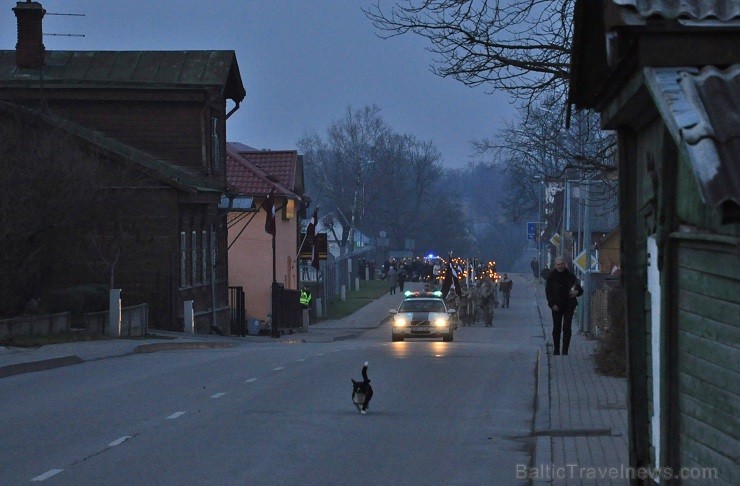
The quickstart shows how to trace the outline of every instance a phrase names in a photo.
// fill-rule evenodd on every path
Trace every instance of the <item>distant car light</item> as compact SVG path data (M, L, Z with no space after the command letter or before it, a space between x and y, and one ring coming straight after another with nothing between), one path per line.
M397 326L402 327L407 325L407 322L405 318L401 317L397 317L394 321L394 325Z
M448 323L447 319L440 317L439 317L435 319L434 324L434 325L439 327L446 326Z

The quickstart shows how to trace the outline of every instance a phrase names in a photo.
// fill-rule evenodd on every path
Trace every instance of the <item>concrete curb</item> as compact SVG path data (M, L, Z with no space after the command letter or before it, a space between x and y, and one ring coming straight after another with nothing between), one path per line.
M56 368L83 363L86 361L77 356L66 356L62 357L33 361L9 365L0 367L0 378L31 372L41 371Z
M184 343L155 343L139 345L135 348L131 354L151 353L153 352L175 350L204 349L221 348L227 348L232 347L232 344L228 342L188 342Z

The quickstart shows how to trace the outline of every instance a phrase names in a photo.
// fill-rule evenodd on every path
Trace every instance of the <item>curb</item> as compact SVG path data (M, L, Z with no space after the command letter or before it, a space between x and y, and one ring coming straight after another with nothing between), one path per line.
M3 378L24 373L40 371L67 366L71 365L84 363L86 361L75 355L21 363L0 367L0 378Z
M175 350L202 349L221 348L228 348L232 347L232 344L228 342L189 342L185 343L156 343L139 345L133 350L131 354L151 353L153 352Z

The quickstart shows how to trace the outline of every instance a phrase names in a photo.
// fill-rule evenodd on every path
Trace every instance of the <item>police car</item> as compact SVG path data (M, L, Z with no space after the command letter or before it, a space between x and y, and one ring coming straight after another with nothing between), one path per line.
M448 309L442 297L442 292L405 292L405 298L397 309L390 309L392 328L392 341L402 341L406 338L429 337L442 337L445 342L453 341L453 333L456 327L455 309Z

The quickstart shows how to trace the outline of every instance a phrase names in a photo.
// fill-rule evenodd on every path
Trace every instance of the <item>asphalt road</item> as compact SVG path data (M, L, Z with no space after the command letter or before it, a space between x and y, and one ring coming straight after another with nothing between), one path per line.
M511 309L497 309L494 327L459 328L451 344L432 339L391 343L389 324L365 332L356 339L329 343L245 343L233 348L166 352L128 356L0 379L0 484L29 483L90 485L171 484L516 484L516 466L532 464L533 443L532 431L537 346L542 343L541 330L532 301L514 301ZM367 361L375 393L368 416L360 415L351 402L351 378L359 379L362 362Z

